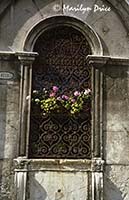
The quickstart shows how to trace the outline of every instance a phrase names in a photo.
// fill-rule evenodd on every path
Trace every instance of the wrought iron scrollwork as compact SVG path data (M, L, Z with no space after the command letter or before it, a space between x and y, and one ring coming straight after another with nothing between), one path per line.
M39 57L36 60L33 66L33 77L32 90L42 91L43 88L50 89L53 85L57 85L60 89L63 94L69 95L76 90L81 91L87 88L91 88L91 70L86 64L86 56L91 53L90 47L84 35L77 30L71 27L61 26L46 31L40 36L35 45L34 50L39 53ZM35 158L76 158L74 159L83 158L91 158L91 101L89 100L85 105L83 110L76 115L72 116L65 112L42 115L41 109L32 104L31 111L30 138L29 147L29 156Z

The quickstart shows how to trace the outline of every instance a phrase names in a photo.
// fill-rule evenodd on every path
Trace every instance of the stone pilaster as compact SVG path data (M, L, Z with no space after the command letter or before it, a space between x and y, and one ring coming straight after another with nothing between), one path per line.
M104 164L104 160L103 160L100 158L93 158L92 160L92 164L91 168L92 172L92 200L103 200L103 174Z
M20 90L20 113L20 125L19 142L19 156L27 156L28 154L28 141L29 133L30 115L31 97L31 93L32 75L32 64L35 59L35 58L37 55L37 53L28 53L24 52L22 53L17 53L18 58L20 62L21 68L21 73Z

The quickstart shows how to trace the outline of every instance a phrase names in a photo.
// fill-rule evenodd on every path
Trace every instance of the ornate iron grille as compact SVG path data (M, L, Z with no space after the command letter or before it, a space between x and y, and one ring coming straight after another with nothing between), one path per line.
M62 93L69 95L69 92L72 92L76 90L81 91L87 88L91 88L91 72L90 68L86 64L86 56L91 53L91 51L88 43L84 36L77 30L71 27L61 26L45 32L40 36L35 45L34 50L39 53L39 56L35 62L33 66L33 77L32 90L42 91L43 88L50 89L53 85L57 85L61 89ZM71 116L67 113L56 113L44 115L43 116L40 108L32 104L31 109L30 137L29 140L29 157L36 158L74 158L78 159L83 158L91 158L91 103L89 100L85 105L83 110L76 115Z

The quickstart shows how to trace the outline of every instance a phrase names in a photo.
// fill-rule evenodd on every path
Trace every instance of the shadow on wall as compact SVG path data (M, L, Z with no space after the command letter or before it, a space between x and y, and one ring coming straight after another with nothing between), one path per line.
M28 198L28 200L46 200L50 199L48 198L46 190L44 189L38 181L36 181L34 177L31 177L29 181L30 185L29 183L30 188L28 188L30 195Z
M123 200L122 195L120 191L110 179L106 177L105 179L105 183L103 184L105 184L104 195L104 200Z
M41 184L43 184L43 177L40 177L41 179L39 183L35 178L34 174L30 176L28 187L28 198L26 199L31 200L61 200L68 199L68 197L65 197L64 199L64 195L62 191L60 190L62 189L58 189L57 192L54 193L53 188L50 184L49 188L47 185L49 192L49 196L48 193L45 189ZM74 199L74 198L75 197L71 198ZM46 187L45 183L44 184Z
M104 174L104 200L123 200L121 191L120 190L110 179L109 175L110 173L111 168L109 165L108 169Z
M51 198L48 195L46 190L41 185L37 180L36 181L34 176L31 176L30 181L29 179L30 184L28 186L29 188L28 189L29 193L28 191L28 198L26 199L31 200L50 200ZM115 184L110 180L109 176L109 172L107 172L108 174L105 173L104 176L104 200L123 200L122 195L122 194ZM51 199L57 200L61 199L63 198L57 198L56 195L54 199L54 197ZM110 172L110 169L109 170Z

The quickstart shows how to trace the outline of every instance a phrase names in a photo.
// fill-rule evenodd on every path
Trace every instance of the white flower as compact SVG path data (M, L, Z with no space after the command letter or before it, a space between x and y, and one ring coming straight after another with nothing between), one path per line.
M79 91L75 91L74 94L74 96L80 96L81 93Z
M85 89L84 94L87 95L92 91L89 89Z
M26 100L29 100L30 99L30 95L29 94L26 98Z
M38 91L37 90L33 90L33 94L38 93Z
M46 88L43 88L43 92L46 94L48 91L47 92Z
M35 100L35 102L39 102L40 101L37 97Z

